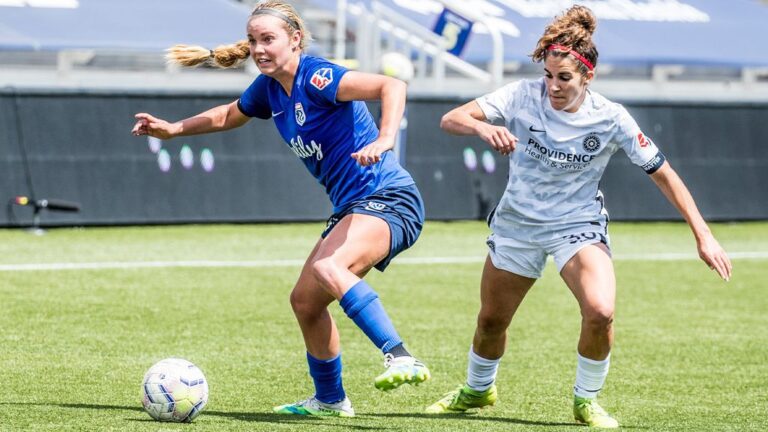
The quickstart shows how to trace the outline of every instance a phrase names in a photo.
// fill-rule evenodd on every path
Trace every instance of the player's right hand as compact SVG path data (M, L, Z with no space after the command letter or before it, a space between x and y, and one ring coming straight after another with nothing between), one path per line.
M518 140L505 126L497 126L488 124L484 124L478 132L478 136L490 145L494 149L503 155L507 155L515 150Z
M161 139L170 139L177 135L180 131L180 125L176 123L170 123L164 120L155 117L147 113L139 113L135 115L137 121L132 130L132 134L135 136L147 135Z

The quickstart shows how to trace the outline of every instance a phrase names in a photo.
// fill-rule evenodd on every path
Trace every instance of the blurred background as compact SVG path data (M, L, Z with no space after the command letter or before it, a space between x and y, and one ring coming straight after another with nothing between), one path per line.
M492 152L479 139L451 137L439 131L439 118L448 110L516 79L541 77L543 70L528 57L548 22L575 2L589 6L600 19L595 37L600 54L594 90L626 106L648 136L652 137L687 183L706 219L723 221L768 219L768 48L761 37L768 22L768 0L595 0L579 2L555 0L303 0L293 2L315 38L308 52L365 72L383 72L409 81L409 100L397 150L401 163L411 172L424 196L429 220L483 219L503 193L508 168L504 157ZM282 141L271 122L255 120L235 131L166 141L129 135L135 112L148 112L173 122L237 98L259 73L252 62L228 71L205 67L183 70L165 63L163 50L176 43L197 44L210 48L244 39L246 22L255 1L215 0L0 0L0 198L8 201L0 226L68 226L324 220L332 210L324 192ZM679 217L647 177L620 152L613 158L601 185L613 220L673 220Z

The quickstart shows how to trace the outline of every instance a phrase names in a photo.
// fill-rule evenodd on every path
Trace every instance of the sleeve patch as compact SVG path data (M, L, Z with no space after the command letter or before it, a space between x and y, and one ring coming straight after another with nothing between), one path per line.
M662 152L660 150L656 155L647 162L641 166L644 171L648 174L652 174L658 170L662 166L666 159Z
M639 131L637 137L639 144L640 147L643 148L647 147L649 145L648 141L641 131L640 133Z
M333 82L333 72L331 68L321 68L314 72L310 80L311 85L318 89L318 90L322 90L326 87Z

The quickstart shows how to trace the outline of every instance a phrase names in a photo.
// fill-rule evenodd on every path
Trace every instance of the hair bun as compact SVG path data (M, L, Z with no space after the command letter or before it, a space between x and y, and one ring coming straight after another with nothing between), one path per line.
M593 13L588 8L579 5L575 5L568 10L566 16L572 25L581 27L591 35L595 32L597 25L597 20Z

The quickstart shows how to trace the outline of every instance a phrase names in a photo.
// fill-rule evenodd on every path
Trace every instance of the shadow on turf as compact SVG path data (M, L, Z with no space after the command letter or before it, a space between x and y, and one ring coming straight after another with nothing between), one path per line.
M361 430L385 430L385 427L366 426L352 423L355 419L337 419L296 416L291 416L269 413L223 412L205 410L202 415L220 417L249 422L274 423L310 423L314 426L320 426ZM389 413L381 414L370 413L357 415L359 419L370 418L403 418L426 419L441 419L496 422L534 426L570 426L583 428L583 425L575 422L542 422L511 418L489 417L480 417L469 414L446 414L440 415L416 413ZM22 405L55 406L66 408L102 410L122 410L142 412L144 408L132 406L86 404L27 403L0 402L0 405ZM621 425L623 429L647 429L646 427ZM134 421L145 422L154 422L148 418ZM330 420L339 420L342 422L334 421Z
M585 431L585 425L577 422L545 422L503 417L497 417L477 416L471 413L437 414L413 413L387 413L383 414L369 413L360 415L357 417L378 417L428 419L443 419L473 421L481 421L505 423L533 426L548 426L553 427L566 426L577 427ZM641 426L629 426L622 424L621 429L648 429L647 427Z
M46 403L24 402L0 402L0 405L11 405L34 406L48 406L68 408L89 409L129 410L134 411L143 411L143 408L139 407L131 407L112 405L86 404L77 404L55 403Z
M543 422L511 418L497 417L475 416L471 414L462 413L460 414L426 414L390 413L385 414L366 414L365 417L382 417L405 418L438 419L464 420L473 421L485 421L506 423L535 426L576 426L583 427L583 425L575 422L565 423L567 422Z
M205 410L201 415L222 417L249 422L276 423L293 423L310 424L313 426L334 428L335 429L342 428L358 430L383 430L388 429L385 427L368 426L352 423L356 419L323 418L304 416L294 416L281 414L267 413L257 413L231 412L209 411Z
M222 412L205 410L202 414L204 416L214 416L249 422L274 423L298 423L309 424L320 427L328 427L336 429L342 428L356 430L383 430L387 428L383 427L368 426L351 423L355 419L338 419L282 415L271 413ZM44 406L79 409L100 410L122 410L139 412L143 412L143 408L135 406L103 405L95 404L55 403L15 402L0 402L0 406L5 405ZM147 417L142 419L129 419L130 421L141 422L153 422L155 421Z

